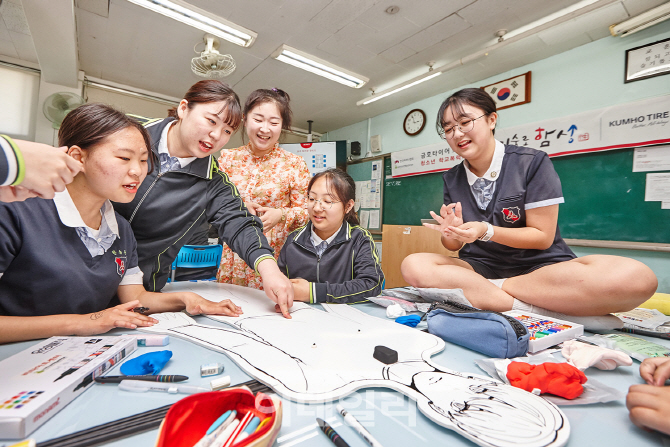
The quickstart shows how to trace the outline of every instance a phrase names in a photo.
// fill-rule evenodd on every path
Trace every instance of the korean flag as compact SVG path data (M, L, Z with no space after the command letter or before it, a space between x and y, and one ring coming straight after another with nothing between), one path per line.
M521 75L482 88L495 100L497 108L498 109L509 107L519 104L529 102L530 98L526 96L527 87L526 84L526 75ZM527 80L531 80L529 76ZM527 92L531 92L529 88Z

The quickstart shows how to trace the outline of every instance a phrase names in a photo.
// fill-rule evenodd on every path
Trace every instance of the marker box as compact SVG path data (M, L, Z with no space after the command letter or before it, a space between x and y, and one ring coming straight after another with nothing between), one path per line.
M574 339L584 334L584 326L580 324L532 313L513 310L503 312L503 313L514 318L524 325L530 334L529 347L528 352L533 353L543 350L568 340Z
M219 363L213 363L209 364L201 365L200 369L201 371L201 377L205 377L210 376L217 375L221 374L224 370L224 365Z
M127 335L122 336L52 337L41 342L0 362L0 439L16 439L25 438L93 384L95 378L114 366L136 349L136 337Z

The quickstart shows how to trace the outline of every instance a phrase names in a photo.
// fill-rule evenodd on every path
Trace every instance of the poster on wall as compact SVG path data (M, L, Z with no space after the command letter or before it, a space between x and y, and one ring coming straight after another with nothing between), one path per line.
M323 171L336 167L336 141L330 142L303 143L287 144L281 144L280 146L289 152L293 153L302 157L306 163L311 176Z

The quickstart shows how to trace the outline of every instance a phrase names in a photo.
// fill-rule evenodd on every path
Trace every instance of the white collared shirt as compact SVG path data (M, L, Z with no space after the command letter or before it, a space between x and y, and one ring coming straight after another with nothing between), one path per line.
M77 234L88 250L92 257L99 256L105 253L120 236L114 208L109 200L105 201L100 211L102 217L100 227L97 231L86 225L79 211L73 201L67 189L62 192L56 192L53 200L59 217L63 225L76 229ZM138 266L128 269L119 285L136 284L142 284L143 273Z
M495 182L500 175L503 160L505 153L505 147L503 143L497 140L495 140L494 154L490 165L486 173L480 178ZM468 182L471 187L479 177L470 171L468 162L464 160L464 166L466 169L466 173Z
M176 120L166 125L161 135L158 146L158 153L164 153L171 157L172 157L167 146L168 132L172 126L178 122ZM181 168L183 168L195 160L196 160L196 157L189 157L183 158L175 157L179 161Z
M316 233L315 233L313 225L311 227L311 240L314 246L315 248L325 240L321 239ZM335 238L343 226L341 225L335 233L328 238L324 241L329 245Z

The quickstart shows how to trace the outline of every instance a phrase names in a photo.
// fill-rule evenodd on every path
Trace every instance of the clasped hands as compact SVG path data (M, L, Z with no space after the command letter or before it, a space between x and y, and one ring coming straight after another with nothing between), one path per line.
M249 202L245 201L246 206L250 212L252 214L259 217L263 224L263 232L267 232L274 227L279 223L282 217L282 211L280 208L276 208L266 207L254 202Z
M464 222L462 216L462 207L460 202L442 205L439 215L430 210L431 215L438 223L438 225L432 224L423 224L429 228L438 231L446 238L456 240L465 243L472 243L486 233L487 229L487 223L479 221Z

